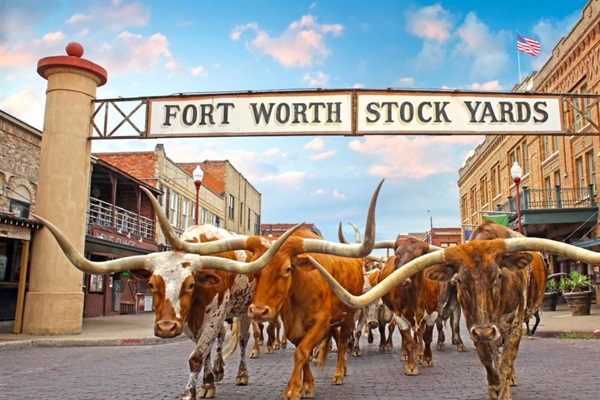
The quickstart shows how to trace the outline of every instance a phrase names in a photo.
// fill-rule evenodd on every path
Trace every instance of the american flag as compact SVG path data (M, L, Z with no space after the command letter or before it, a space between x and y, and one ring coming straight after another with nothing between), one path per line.
M540 43L536 40L519 34L517 32L517 45L518 51L523 52L529 54L533 56L537 56L541 49Z

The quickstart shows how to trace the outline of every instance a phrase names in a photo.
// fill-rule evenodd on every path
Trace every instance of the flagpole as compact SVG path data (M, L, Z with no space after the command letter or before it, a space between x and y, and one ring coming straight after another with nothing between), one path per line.
M520 58L520 52L521 51L517 50L518 60L518 64L519 80L519 84L520 84L522 80L521 79L521 75ZM518 35L518 30L516 31L517 33Z

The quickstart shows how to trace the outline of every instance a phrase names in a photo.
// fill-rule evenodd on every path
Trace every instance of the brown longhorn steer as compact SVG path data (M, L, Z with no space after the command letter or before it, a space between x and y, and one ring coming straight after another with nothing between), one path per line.
M426 272L427 278L445 281L450 280L456 274L458 298L464 313L470 336L474 342L481 361L487 371L488 393L491 399L513 399L510 386L517 383L513 366L522 334L522 328L525 317L539 306L545 287L545 270L540 271L537 265L539 255L533 252L544 252L592 264L600 264L600 254L570 245L546 239L517 237L506 239L474 240L419 257L395 271L365 295L355 296L349 293L315 260L309 257L312 263L326 279L338 296L347 304L354 307L361 307L384 295L413 274L430 267Z
M185 331L197 345L189 358L190 374L187 386L182 395L182 399L196 399L196 393L203 397L215 397L214 378L222 378L222 365L218 358L215 372L210 365L210 351L216 337L222 333L224 319L236 309L235 299L243 304L237 306L237 314L244 315L253 294L252 276L239 274L251 274L263 266L277 251L281 245L297 227L287 232L260 258L251 263L235 260L247 258L244 252L230 252L232 247L248 246L250 242L264 240L260 237L233 237L200 244L204 238L213 238L224 231L213 227L211 234L200 230L211 227L197 226L190 228L180 240L194 242L198 253L214 254L221 253L219 257L185 253L180 251L157 252L142 256L134 256L103 262L92 262L83 257L63 234L54 225L40 217L34 215L54 236L70 262L77 268L86 273L99 274L132 270L148 271L151 275L149 281L152 289L156 318L154 335L165 338L175 337ZM242 355L236 384L247 384L247 371L244 353L248 335L240 342ZM203 389L197 393L196 382L203 364L205 368ZM250 320L245 318L245 331L249 332ZM176 249L179 242L171 242ZM172 233L165 235L170 241Z
M382 297L383 303L394 312L396 324L401 332L402 341L401 359L405 361L405 375L418 375L418 369L416 361L420 361L424 367L433 367L433 357L431 346L433 330L438 314L438 308L440 300L440 283L429 279L420 271L392 289ZM411 237L399 237L394 244L394 255L388 258L379 277L379 281L383 280L406 263L431 251L429 244ZM414 350L417 346L417 353L415 359Z

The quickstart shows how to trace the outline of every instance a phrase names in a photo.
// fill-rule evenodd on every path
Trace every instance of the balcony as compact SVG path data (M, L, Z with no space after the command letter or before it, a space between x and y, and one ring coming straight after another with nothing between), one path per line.
M593 184L586 187L563 188L558 186L552 189L531 189L524 186L520 192L522 224L528 236L548 237L561 236L580 229L586 231L598 223L598 204L594 201L595 196ZM515 228L517 224L517 206L516 197L509 197L507 202L497 206L495 213L508 214L511 227Z
M88 234L93 224L106 228L115 230L120 234L128 236L134 235L140 238L150 241L154 241L154 231L155 233L154 221L150 219L119 207L95 198L90 197L88 207Z

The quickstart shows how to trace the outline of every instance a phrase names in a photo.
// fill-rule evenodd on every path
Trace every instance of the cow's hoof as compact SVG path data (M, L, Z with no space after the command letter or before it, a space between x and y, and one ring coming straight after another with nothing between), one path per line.
M407 361L408 359L408 358L407 354L401 354L400 356L400 360L403 361Z
M260 352L259 351L255 351L253 350L250 356L250 358L259 358L260 354Z
M425 357L422 361L422 366L425 367L432 367L434 366L433 359L425 359Z
M198 392L198 397L201 398L214 398L216 395L216 390L214 386L208 387L206 387L202 386Z
M288 348L287 347L287 342L282 342L281 344L281 348L284 349Z
M410 376L414 376L419 375L418 367L416 366L405 366L405 375Z
M281 348L280 344L277 343L273 345L273 349L275 350L279 350Z
M498 400L499 398L499 388L496 386L488 385L488 395L491 400Z
M421 354L417 354L415 358L415 359L418 363L422 363L423 357L423 355Z
M342 376L334 376L332 380L332 384L335 385L342 385L344 380L344 377Z
M440 350L444 350L445 348L445 344L443 343L437 343L436 348L436 349Z
M312 389L302 389L301 392L301 398L314 398L316 397L316 393L314 389L314 388Z
M517 376L513 374L513 375L510 379L509 377L509 382L510 386L518 386L518 380Z
M238 385L243 386L248 385L249 378L247 375L244 375L236 377L236 385Z
M467 350L463 343L457 345L457 351L460 352L467 352Z
M362 351L359 349L356 349L352 350L352 356L357 357L361 357L362 355Z
M265 353L268 354L273 354L274 352L273 347L269 346L268 345L265 349Z

